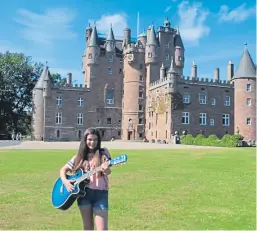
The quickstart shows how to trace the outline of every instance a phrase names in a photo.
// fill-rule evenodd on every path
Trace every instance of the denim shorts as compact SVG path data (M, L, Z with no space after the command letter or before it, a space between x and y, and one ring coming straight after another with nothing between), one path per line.
M77 200L78 206L92 206L93 210L108 210L108 190L96 190L94 189L86 188L86 195L83 197L79 197Z

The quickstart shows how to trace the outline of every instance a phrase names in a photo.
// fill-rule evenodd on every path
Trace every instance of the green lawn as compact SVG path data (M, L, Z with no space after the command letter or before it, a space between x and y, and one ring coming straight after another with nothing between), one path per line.
M255 149L251 148L225 149L220 149L152 150L141 151L129 150L125 152L128 156L128 164L112 168L110 179L109 230L135 229L146 230L174 230L181 229L197 230L212 229L235 230L239 229L256 230L256 165ZM58 176L60 167L74 154L75 150L0 150L0 179L1 183L0 222L1 229L31 229L35 230L49 229L53 230L60 229L66 230L71 229L75 230L82 229L81 218L76 204L69 210L64 212L53 208L51 204L51 191L55 181ZM113 157L120 155L122 151L115 150L111 152Z

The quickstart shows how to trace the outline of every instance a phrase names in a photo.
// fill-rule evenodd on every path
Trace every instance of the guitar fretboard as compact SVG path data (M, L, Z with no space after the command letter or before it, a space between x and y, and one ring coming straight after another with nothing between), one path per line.
M96 173L101 170L101 168L103 167L99 166L98 167L90 171L83 175L79 178L78 177L77 183L79 183L90 177Z

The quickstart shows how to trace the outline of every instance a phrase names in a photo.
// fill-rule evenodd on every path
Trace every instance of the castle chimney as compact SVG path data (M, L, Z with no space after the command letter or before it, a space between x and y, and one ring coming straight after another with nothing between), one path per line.
M68 73L67 76L67 84L70 85L72 84L72 73Z
M163 79L165 76L165 69L163 63L162 64L162 65L160 69L160 79Z
M191 71L191 75L192 79L193 79L197 78L197 66L195 62L195 60L193 60L192 68Z
M228 81L231 81L234 75L234 65L231 60L230 62L229 60L228 66L228 70L227 68L228 74Z
M214 73L214 80L215 82L219 82L220 78L219 73L219 68L215 68Z

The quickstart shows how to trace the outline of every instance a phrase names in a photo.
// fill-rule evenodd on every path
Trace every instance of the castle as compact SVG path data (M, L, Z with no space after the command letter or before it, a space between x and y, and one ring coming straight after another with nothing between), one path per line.
M163 26L159 26L156 32L152 25L134 41L131 36L131 31L128 27L124 29L124 36L122 40L116 40L111 26L107 37L99 36L96 26L86 28L86 46L82 61L82 68L84 79L84 85L72 85L72 74L68 73L66 87L54 87L51 78L49 67L45 67L33 91L33 101L32 136L34 140L42 140L46 141L63 140L71 141L80 140L86 128L93 126L99 129L103 140L109 140L113 137L124 140L141 140L146 139L150 140L172 142L175 134L189 134L196 135L200 133L206 135L215 134L220 137L227 133L229 134L240 133L246 141L256 141L256 68L246 46L238 66L235 72L233 63L229 60L227 74L227 80L220 81L219 68L214 69L214 79L199 78L197 74L197 64L193 61L191 77L183 76L185 57L185 50L179 30L171 27L167 18Z

